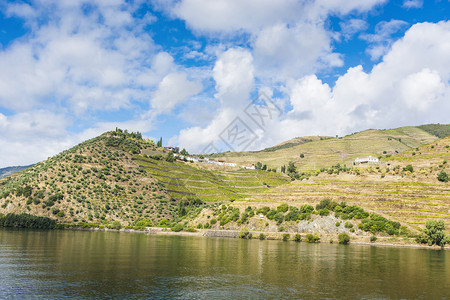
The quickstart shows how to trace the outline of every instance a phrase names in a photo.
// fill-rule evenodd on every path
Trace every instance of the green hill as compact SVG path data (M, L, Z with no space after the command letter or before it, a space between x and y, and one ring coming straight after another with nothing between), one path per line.
M278 171L282 165L287 165L290 161L294 162L297 168L302 171L313 170L334 165L338 163L342 164L351 165L357 157L367 156L371 155L375 157L385 154L396 154L437 140L439 137L425 130L418 127L409 126L395 129L381 130L367 130L349 135L344 137L332 138L322 137L313 139L309 138L297 144L288 142L277 147L267 148L271 151L266 150L249 152L229 152L211 155L215 158L222 158L242 164L254 164L261 162L271 168L277 168ZM446 128L450 125L433 125L434 132L442 132L446 130L438 128Z

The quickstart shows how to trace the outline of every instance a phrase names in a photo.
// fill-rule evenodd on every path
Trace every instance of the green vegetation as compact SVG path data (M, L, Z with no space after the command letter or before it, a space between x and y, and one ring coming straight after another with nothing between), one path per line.
M290 238L290 234L286 233L282 234L282 240L284 241L288 241Z
M297 242L301 242L302 239L300 234L298 233L296 233L294 237L294 241Z
M309 233L310 234L307 234L305 241L308 243L318 243L320 241L320 237L317 235Z
M445 224L443 220L430 220L426 222L426 227L423 233L417 237L416 242L421 243L427 243L429 246L436 245L443 247L450 242L450 237L445 234Z
M338 237L339 244L342 244L347 245L350 241L350 236L345 232L343 232L339 234Z
M0 227L13 228L39 229L51 229L55 228L56 222L55 220L45 217L35 216L24 213L20 214L9 213L6 216L2 215L0 217Z
M438 174L437 179L442 182L448 182L450 179L448 174L443 170L440 170L442 171Z
M444 138L448 136L450 136L450 125L432 124L430 124L426 125L422 125L417 127L423 130L440 138Z

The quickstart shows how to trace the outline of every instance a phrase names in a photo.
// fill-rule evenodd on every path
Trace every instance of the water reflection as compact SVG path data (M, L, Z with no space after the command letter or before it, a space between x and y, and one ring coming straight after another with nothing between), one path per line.
M0 298L28 297L85 298L100 297L143 298L239 298L283 297L292 298L326 297L333 298L439 298L450 295L450 276L448 270L448 252L397 248L383 248L367 246L346 246L323 244L311 244L288 242L191 237L159 236L139 234L63 231L0 231Z

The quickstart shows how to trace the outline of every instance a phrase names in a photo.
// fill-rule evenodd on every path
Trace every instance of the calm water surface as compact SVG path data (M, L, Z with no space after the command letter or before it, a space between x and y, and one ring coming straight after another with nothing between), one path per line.
M349 299L398 298L431 299L450 298L450 259L448 251L441 251L365 246L349 246L270 241L148 235L136 233L89 232L67 231L20 231L0 230L0 298L198 298L202 299L223 298L231 299L242 298L341 298Z

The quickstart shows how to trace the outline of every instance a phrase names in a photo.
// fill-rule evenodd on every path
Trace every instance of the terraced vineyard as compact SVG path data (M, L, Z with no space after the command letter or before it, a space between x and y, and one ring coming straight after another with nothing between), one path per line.
M356 176L348 175L338 177L338 179L319 177L306 181L296 181L288 185L284 185L263 193L256 194L246 200L261 202L291 202L317 204L324 198L329 198L339 202L344 201L350 204L355 204L372 211L417 228L423 228L428 219L442 219L450 226L450 185L446 183L431 183L415 182L401 179L385 178L389 180L380 180L378 176L363 178Z
M219 171L210 171L192 166L188 163L174 162L167 162L163 160L157 160L147 157L139 156L134 159L140 166L146 169L149 174L163 184L172 197L179 199L197 197L204 201L212 201L233 200L242 199L254 193L261 193L270 190L271 187L276 187L291 182L287 176L276 173L258 170L241 170Z

